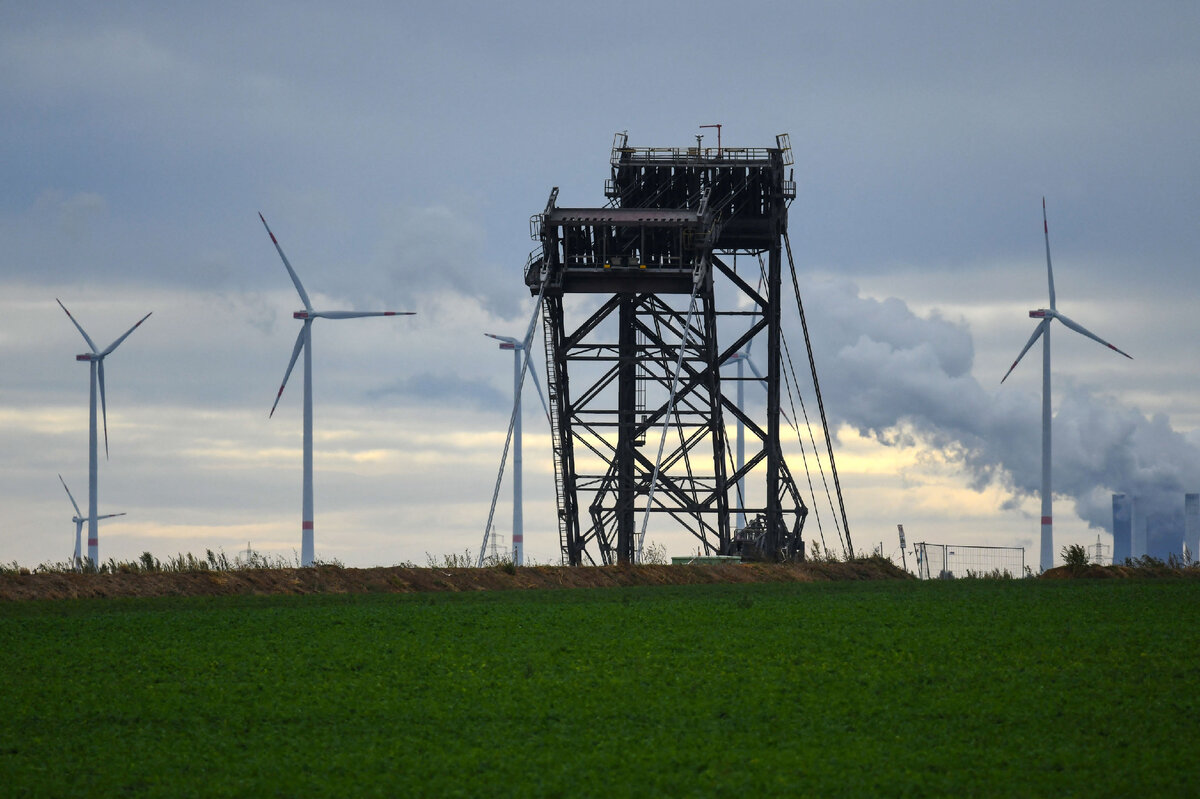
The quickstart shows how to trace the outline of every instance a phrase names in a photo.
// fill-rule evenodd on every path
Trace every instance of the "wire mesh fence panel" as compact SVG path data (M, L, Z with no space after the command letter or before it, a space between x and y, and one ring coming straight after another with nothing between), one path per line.
M1021 547L1007 547L941 544L921 542L914 545L918 578L923 579L951 579L969 577L1022 577L1025 573L1025 549Z

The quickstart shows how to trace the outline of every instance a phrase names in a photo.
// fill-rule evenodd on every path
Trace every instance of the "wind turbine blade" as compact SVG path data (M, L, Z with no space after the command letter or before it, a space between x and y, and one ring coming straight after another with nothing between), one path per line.
M79 507L61 475L62 474L58 474L59 478L65 489L71 502L74 507L77 516L81 516L82 514Z
M1067 327L1103 345L1128 358L1132 359L1132 357L1110 343L1092 333L1077 323L1060 313L1056 313L1056 317Z
M515 338L507 336L503 336L485 332L484 335L495 340L515 346L521 343Z
M1045 331L1051 317L1047 316L1038 324L1030 338L1010 368L1001 381L1002 384L1016 367L1019 362L1032 346L1035 342Z
M70 313L61 302L61 300L55 299L77 329L81 334L91 349L93 353L97 353L98 351L94 343L81 326Z
M761 373L754 362L749 356L748 350L745 361L762 386L766 391L766 379ZM789 426L794 426L786 413L781 406L780 414Z
M109 457L109 449L107 431L106 408L104 370L104 360L99 359L97 366L99 389L101 401L104 432L106 461Z
M149 312L143 317L124 334L116 340L106 349L103 352L99 353L102 358L106 356L116 349L125 339L145 321L153 312Z
M309 316L315 318L340 319L345 319L369 317L392 316L415 315L415 312L404 312L384 311L370 312L348 311L311 311Z
M757 258L759 269L759 275L756 290L760 296L762 293L762 287L766 277L766 270L760 253ZM745 359L749 359L751 351L755 338L751 338L747 343L743 351ZM753 327L758 310L757 306L750 317L750 323Z
M539 398L543 407L548 423L550 420L550 416L547 403L543 394L541 386L538 380L536 370L530 362L528 356L524 360L524 366L533 382Z
M1050 307L1051 311L1056 309L1056 301L1051 261L1048 234L1048 224L1046 214L1046 206L1045 199L1043 196L1043 212L1046 253L1049 293Z
M752 372L759 381L765 384L766 383L766 379L761 373L752 359L747 354L745 360Z
M304 328L302 327L298 335L291 359L287 368L282 382L276 398L268 418L272 417L274 412L281 397L287 382L301 352L304 342Z
M126 515L125 511L120 513L109 514L97 516L97 520L100 520L117 517Z
M259 216L281 258L298 293L306 309L311 313L312 307L309 298L302 285L296 273L287 258L273 233L267 224L264 218L260 211Z

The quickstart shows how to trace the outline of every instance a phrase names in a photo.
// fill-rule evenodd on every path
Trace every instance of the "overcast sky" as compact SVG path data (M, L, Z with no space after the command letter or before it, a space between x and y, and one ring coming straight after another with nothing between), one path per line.
M54 301L59 297L102 348L150 310L154 315L106 361L111 459L100 463L100 512L129 514L101 524L101 558L245 548L291 557L299 548L301 381L295 374L273 419L266 418L296 336L298 299L256 214L264 213L318 307L419 311L416 317L317 322L314 332L317 557L375 566L479 547L511 403L511 361L483 331L520 335L534 306L520 275L533 244L527 223L558 185L561 205L601 205L613 132L628 131L631 146L689 146L703 124L722 123L725 145L763 147L790 132L798 187L789 223L856 545L894 551L897 522L913 540L1024 546L1035 563L1038 526L1040 359L1034 350L1002 387L998 382L1034 328L1028 310L1047 306L1041 203L1046 196L1059 309L1134 356L1130 362L1060 327L1054 333L1056 550L1064 543L1106 541L1111 491L1139 493L1167 512L1200 486L1198 255L1200 251L1200 7L1187 3L739 3L514 3L446 2L408 10L395 3L25 3L0 6L0 426L0 561L31 565L69 557L74 531L59 472L87 510L87 367L73 358L87 347ZM531 397L526 403L526 542L535 561L558 560L548 442ZM684 553L691 542L662 534L669 551ZM507 485L496 523L508 535ZM784 328L796 346L802 340L794 318Z

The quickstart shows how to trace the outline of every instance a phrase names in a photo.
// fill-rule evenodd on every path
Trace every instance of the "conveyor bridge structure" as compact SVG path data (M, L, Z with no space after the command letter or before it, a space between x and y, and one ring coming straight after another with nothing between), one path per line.
M605 189L608 202L601 207L559 207L556 187L542 212L531 219L531 234L540 244L526 264L525 281L532 294L541 293L560 543L563 562L573 565L637 562L644 542L647 504L652 536L676 526L693 535L697 551L706 555L740 555L774 560L803 558L806 508L780 446L782 263L789 203L795 196L790 143L785 133L769 148L634 148L622 132L615 137ZM753 344L760 376L737 378L729 367ZM727 424L743 429L744 454L736 453ZM755 400L740 408L738 395Z

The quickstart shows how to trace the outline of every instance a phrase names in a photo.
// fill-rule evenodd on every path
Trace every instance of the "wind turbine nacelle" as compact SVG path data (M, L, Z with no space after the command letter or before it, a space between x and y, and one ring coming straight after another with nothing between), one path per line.
M515 350L516 346L513 342L503 342L499 344L499 349L504 350Z
M93 358L93 354L89 353L81 354L76 356L76 360L84 362L91 361Z
M310 315L308 311L297 311L293 313L293 318L303 320L308 319Z
M1044 318L1050 315L1049 311L1045 309L1040 309L1038 310L1033 310L1029 311L1029 318Z

